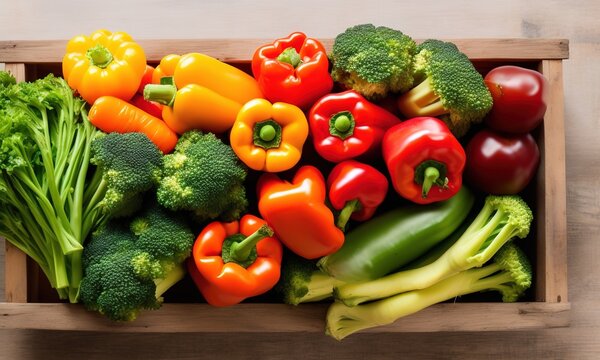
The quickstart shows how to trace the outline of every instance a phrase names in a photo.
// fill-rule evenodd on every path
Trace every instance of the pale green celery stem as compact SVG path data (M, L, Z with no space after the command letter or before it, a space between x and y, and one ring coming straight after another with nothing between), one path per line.
M80 285L83 273L82 266L82 250L70 253L67 257L70 265L69 278L69 294L68 296L71 303L78 303Z
M83 199L84 199L85 183L90 160L90 156L91 150L90 146L85 146L83 154L79 164L80 169L78 175L74 191L73 202L73 206L71 210L71 228L73 232L82 244L88 234L82 232L82 225L84 208ZM83 130L86 135L84 144L88 144L95 130L90 127L84 126Z
M43 122L44 136L46 143L42 142L38 142L43 163L46 173L45 175L48 179L48 188L50 195L59 223L63 229L56 235L59 237L61 246L65 255L82 247L79 242L69 230L71 231L69 219L65 211L65 206L58 190L58 185L54 170L54 162L52 158L52 151L49 145L50 143L48 124L48 120L46 111L41 111Z
M498 278L483 282L479 279L499 270L499 266L490 266L485 268L466 271L457 274L426 288L403 293L384 299L354 307L350 307L338 302L334 303L329 309L326 317L327 325L327 333L335 338L340 340L351 334L364 329L390 324L401 318L415 313L430 306L459 296L492 288L499 284Z
M324 300L332 297L334 287L340 285L344 284L344 282L331 277L321 271L316 271L311 275L310 284L317 284L320 286L314 287L310 287L308 292L301 300L301 302L314 302Z

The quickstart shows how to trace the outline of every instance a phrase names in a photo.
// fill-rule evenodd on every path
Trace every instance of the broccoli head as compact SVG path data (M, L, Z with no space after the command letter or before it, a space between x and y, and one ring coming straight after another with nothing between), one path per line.
M135 132L131 133L110 133L95 139L91 146L92 154L91 163L97 165L101 175L100 188L105 189L105 193L98 202L98 206L102 208L104 213L113 216L128 216L135 212L141 203L143 193L155 187L160 177L163 156L161 152L156 146L145 134Z
M459 51L453 43L430 39L418 45L414 63L414 75L415 85L398 99L398 106L401 113L407 117L428 116L438 117L446 123L455 136L461 136L465 134L473 123L479 123L491 109L493 102L491 95L482 77L465 54Z
M158 186L157 195L159 203L170 210L183 210L192 211L198 221L219 218L224 221L231 221L239 218L248 205L244 184L248 170L239 160L231 148L211 133L203 133L193 130L182 134L173 153L164 156L163 175Z
M389 93L403 92L409 89L413 84L413 76L412 72L413 58L416 52L416 44L410 37L397 30L382 26L376 27L371 24L361 24L349 28L335 38L331 54L332 68L332 77L337 82L360 93L367 98L372 99L382 98Z
M170 212L154 203L144 207L144 211L129 220L121 219L113 219L95 232L84 248L82 260L84 273L80 288L80 299L87 309L100 312L113 321L130 321L135 319L142 309L158 309L162 302L162 294L184 277L185 272L183 263L190 254L195 237L189 227L178 214Z
M274 290L285 304L296 305L303 303L320 301L333 297L333 287L343 282L319 270L315 261L305 259L292 253L285 255L286 260L282 266L281 277Z

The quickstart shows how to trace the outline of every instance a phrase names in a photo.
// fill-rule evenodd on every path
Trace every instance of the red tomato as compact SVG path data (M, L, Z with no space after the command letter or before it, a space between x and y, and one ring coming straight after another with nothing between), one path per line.
M492 95L494 105L484 121L490 128L498 131L516 134L524 134L534 129L542 122L547 106L547 81L541 73L521 67L508 65L494 68L485 76L484 80Z
M540 155L536 142L530 134L504 135L485 129L475 134L466 147L467 162L465 172L466 180L473 186L487 193L499 195L516 194L522 191L532 179L539 165Z

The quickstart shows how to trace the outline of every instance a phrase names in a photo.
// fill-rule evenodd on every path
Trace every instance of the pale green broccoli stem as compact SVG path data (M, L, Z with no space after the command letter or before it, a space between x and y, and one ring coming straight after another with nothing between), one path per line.
M430 78L426 78L424 81L400 97L397 102L400 112L407 117L430 116L434 117L450 113L445 107L444 107L440 98L434 91Z
M177 264L168 272L166 277L161 279L155 279L154 281L156 285L156 291L155 295L157 299L161 300L163 294L178 282L184 278L186 271L183 264Z
M481 265L486 262L512 237L515 227L510 224L504 224L504 228L497 234L493 233L506 219L506 214L498 209L490 219L491 214L495 209L486 204L470 226L454 245L447 250L442 256L435 261L420 268L402 271L385 276L381 278L369 281L345 284L334 289L334 296L348 306L354 306L367 301L379 299L412 290L426 288L461 271ZM485 243L486 247L483 252L479 252ZM493 236L492 242L488 242L489 236Z
M321 271L314 271L311 275L308 287L307 285L308 290L306 294L300 298L299 298L290 304L294 305L298 305L300 303L315 302L331 298L333 294L333 290L335 286L343 284L343 282L332 277L328 275Z
M338 340L342 339L360 330L390 324L401 318L415 313L430 306L459 296L491 289L508 289L508 286L501 285L512 280L510 273L505 272L492 276L488 276L502 269L496 264L492 264L483 268L473 269L458 273L427 288L406 292L373 302L353 307L349 307L342 303L336 302L331 305L326 316L326 333Z

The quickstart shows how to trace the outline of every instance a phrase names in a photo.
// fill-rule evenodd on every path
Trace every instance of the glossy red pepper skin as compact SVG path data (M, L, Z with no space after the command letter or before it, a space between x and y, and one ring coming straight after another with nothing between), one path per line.
M426 204L445 200L455 195L460 189L462 185L462 175L466 161L465 151L459 142L450 131L443 121L430 117L418 117L407 120L402 123L391 128L386 132L382 144L383 155L394 188L399 195L418 204ZM418 181L424 170L432 166L440 166L439 175L431 187L426 196L423 196L423 183Z
M258 207L261 215L273 229L279 240L289 249L296 254L307 259L315 259L335 252L344 244L344 233L336 227L332 211L325 205L326 195L326 187L325 180L321 172L315 166L305 165L298 169L291 183L280 178L276 175L271 173L265 173L259 179L257 186L259 202Z
M272 43L261 46L255 51L251 64L253 75L258 82L260 88L266 98L271 102L283 102L295 105L303 109L307 109L320 97L330 92L333 87L333 81L329 72L329 62L325 48L318 40L307 37L303 32L294 32L287 37L279 39ZM278 60L279 55L289 48L293 48L300 55L301 63L295 67L289 63Z
M153 116L157 118L162 119L162 107L163 105L144 99L143 95L135 94L129 102L138 108Z
M320 156L329 161L337 163L346 160L371 156L379 151L382 139L387 129L400 123L400 119L387 110L368 101L360 94L352 90L348 90L340 93L328 94L317 101L312 107L309 113L309 127L315 149ZM346 131L341 131L334 126L340 114L345 114L350 118L351 128Z
M353 160L348 160L340 163L335 166L330 173L327 179L327 183L329 191L329 199L332 206L337 210L342 210L351 202L355 200L359 202L358 210L352 212L351 219L358 221L366 221L372 217L380 204L384 201L388 191L389 185L387 178L380 171L369 165Z
M265 237L256 243L256 257L250 265L246 268L235 262L224 262L223 246L229 237L239 234L248 237L267 222L255 216L247 214L238 221L227 223L215 221L208 224L197 237L192 250L192 256L188 261L188 270L194 282L207 302L212 305L221 307L234 305L250 297L262 294L270 290L279 281L283 249L281 243L274 237Z
M539 165L540 159L539 149L533 137L529 134L507 135L484 129L474 135L466 146L467 162L465 173L466 180L472 185L480 190L490 194L505 195L518 194L531 182Z

